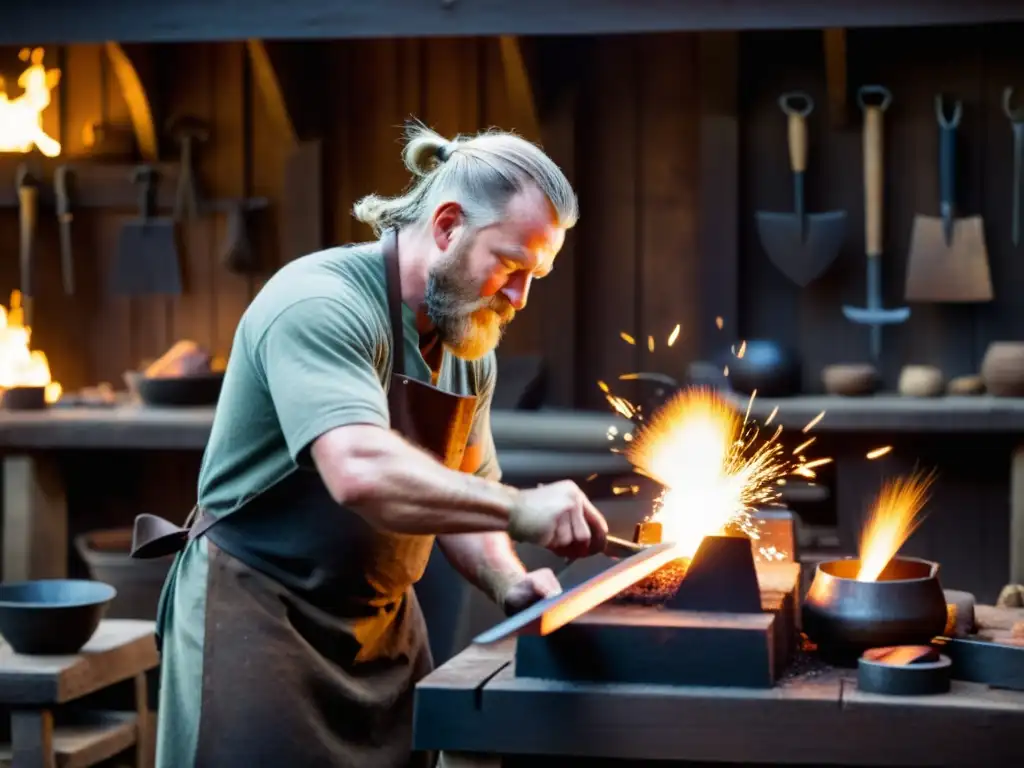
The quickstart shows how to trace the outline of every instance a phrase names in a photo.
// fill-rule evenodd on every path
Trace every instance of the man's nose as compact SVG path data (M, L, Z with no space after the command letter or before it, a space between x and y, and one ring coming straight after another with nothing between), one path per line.
M502 288L501 292L510 303L516 311L520 311L526 306L531 283L532 277L529 273L521 272L517 272L511 276Z

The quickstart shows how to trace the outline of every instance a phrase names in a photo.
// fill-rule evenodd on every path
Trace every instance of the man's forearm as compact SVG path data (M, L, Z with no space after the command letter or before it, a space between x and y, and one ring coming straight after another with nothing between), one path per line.
M515 552L511 539L503 532L476 533L439 535L437 541L450 564L467 580L486 594L497 604L502 605L506 592L511 585L523 578L527 571Z
M338 429L324 435L313 444L312 453L317 469L335 500L350 507L375 525L400 533L424 534L471 533L507 530L517 503L518 491L502 484L447 468L432 456L410 444L395 433L369 426L354 426Z

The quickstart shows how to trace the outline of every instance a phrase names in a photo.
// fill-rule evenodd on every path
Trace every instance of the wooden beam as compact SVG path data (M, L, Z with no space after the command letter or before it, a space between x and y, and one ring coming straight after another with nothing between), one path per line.
M275 128L283 140L294 146L302 142L321 138L321 117L325 96L320 83L323 77L322 47L293 41L271 41L252 38L245 41L254 83Z
M274 0L179 0L158 5L120 0L94 0L71 11L66 0L38 0L5 8L4 24L0 26L0 44L19 44L34 39L57 43L90 42L112 39L135 42L215 41L256 39L314 39L488 35L617 34L645 32L850 27L924 26L1024 21L1024 4L993 0L957 3L946 0L838 0L813 4L802 0L689 0L683 3L654 0L471 0L428 2L419 0L293 0L285 4Z
M253 76L253 81L276 131L291 144L297 143L298 138L277 69L266 44L260 39L248 39L246 45Z
M531 77L520 38L506 35L500 37L499 43L505 78L505 85L508 104L512 117L512 125L507 127L517 131L530 140L536 142L542 142L541 126Z
M138 47L128 48L117 42L108 41L104 45L107 56L128 108L139 151L143 159L149 162L159 162L159 141L155 126L154 113L147 91L144 78L149 79L140 63L141 51Z
M698 157L698 249L700 264L699 356L709 360L737 340L739 317L739 232L740 182L739 165L740 143L739 118L739 36L733 32L701 33L698 40L698 88L700 103ZM720 330L715 321L718 316L722 318L724 326Z
M848 123L848 84L846 30L842 28L823 29L824 56L826 73L827 106L829 123L835 128L844 128Z
M68 516L67 503L63 481L56 457L51 452L29 455L9 455L3 458L3 551L2 574L5 582L45 578L61 578L66 577Z

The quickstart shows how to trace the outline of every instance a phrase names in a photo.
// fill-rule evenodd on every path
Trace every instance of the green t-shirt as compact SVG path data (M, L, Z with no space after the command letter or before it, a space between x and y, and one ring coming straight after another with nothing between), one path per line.
M323 486L308 460L308 448L316 438L334 428L358 423L389 427L386 392L391 373L392 337L387 304L385 266L378 243L330 249L298 259L279 270L257 295L239 322L199 477L198 504L218 516L239 509L210 533L215 542L227 536L233 549L255 554L232 552L258 567L274 561L267 569L280 577L282 568L300 579L319 567L313 539L332 527L308 532L309 521L322 519L323 493L313 517L306 517L289 508L300 487ZM479 397L469 444L482 447L483 461L477 474L494 479L501 478L490 428L490 405L496 377L496 361L493 353L478 361L465 362L445 350L435 386L452 393ZM406 375L430 383L432 372L420 353L414 311L403 305ZM238 508L255 497L274 501L247 525L251 505ZM334 507L339 515L355 515L350 510Z

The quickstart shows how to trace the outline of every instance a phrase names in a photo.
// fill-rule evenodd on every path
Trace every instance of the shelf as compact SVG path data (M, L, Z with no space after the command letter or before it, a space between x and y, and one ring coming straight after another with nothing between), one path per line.
M109 712L84 713L78 713L68 722L55 726L53 732L53 742L57 768L84 768L95 765L116 755L135 745L138 737L138 717L133 713ZM0 762L6 765L13 759L11 744L0 744Z

